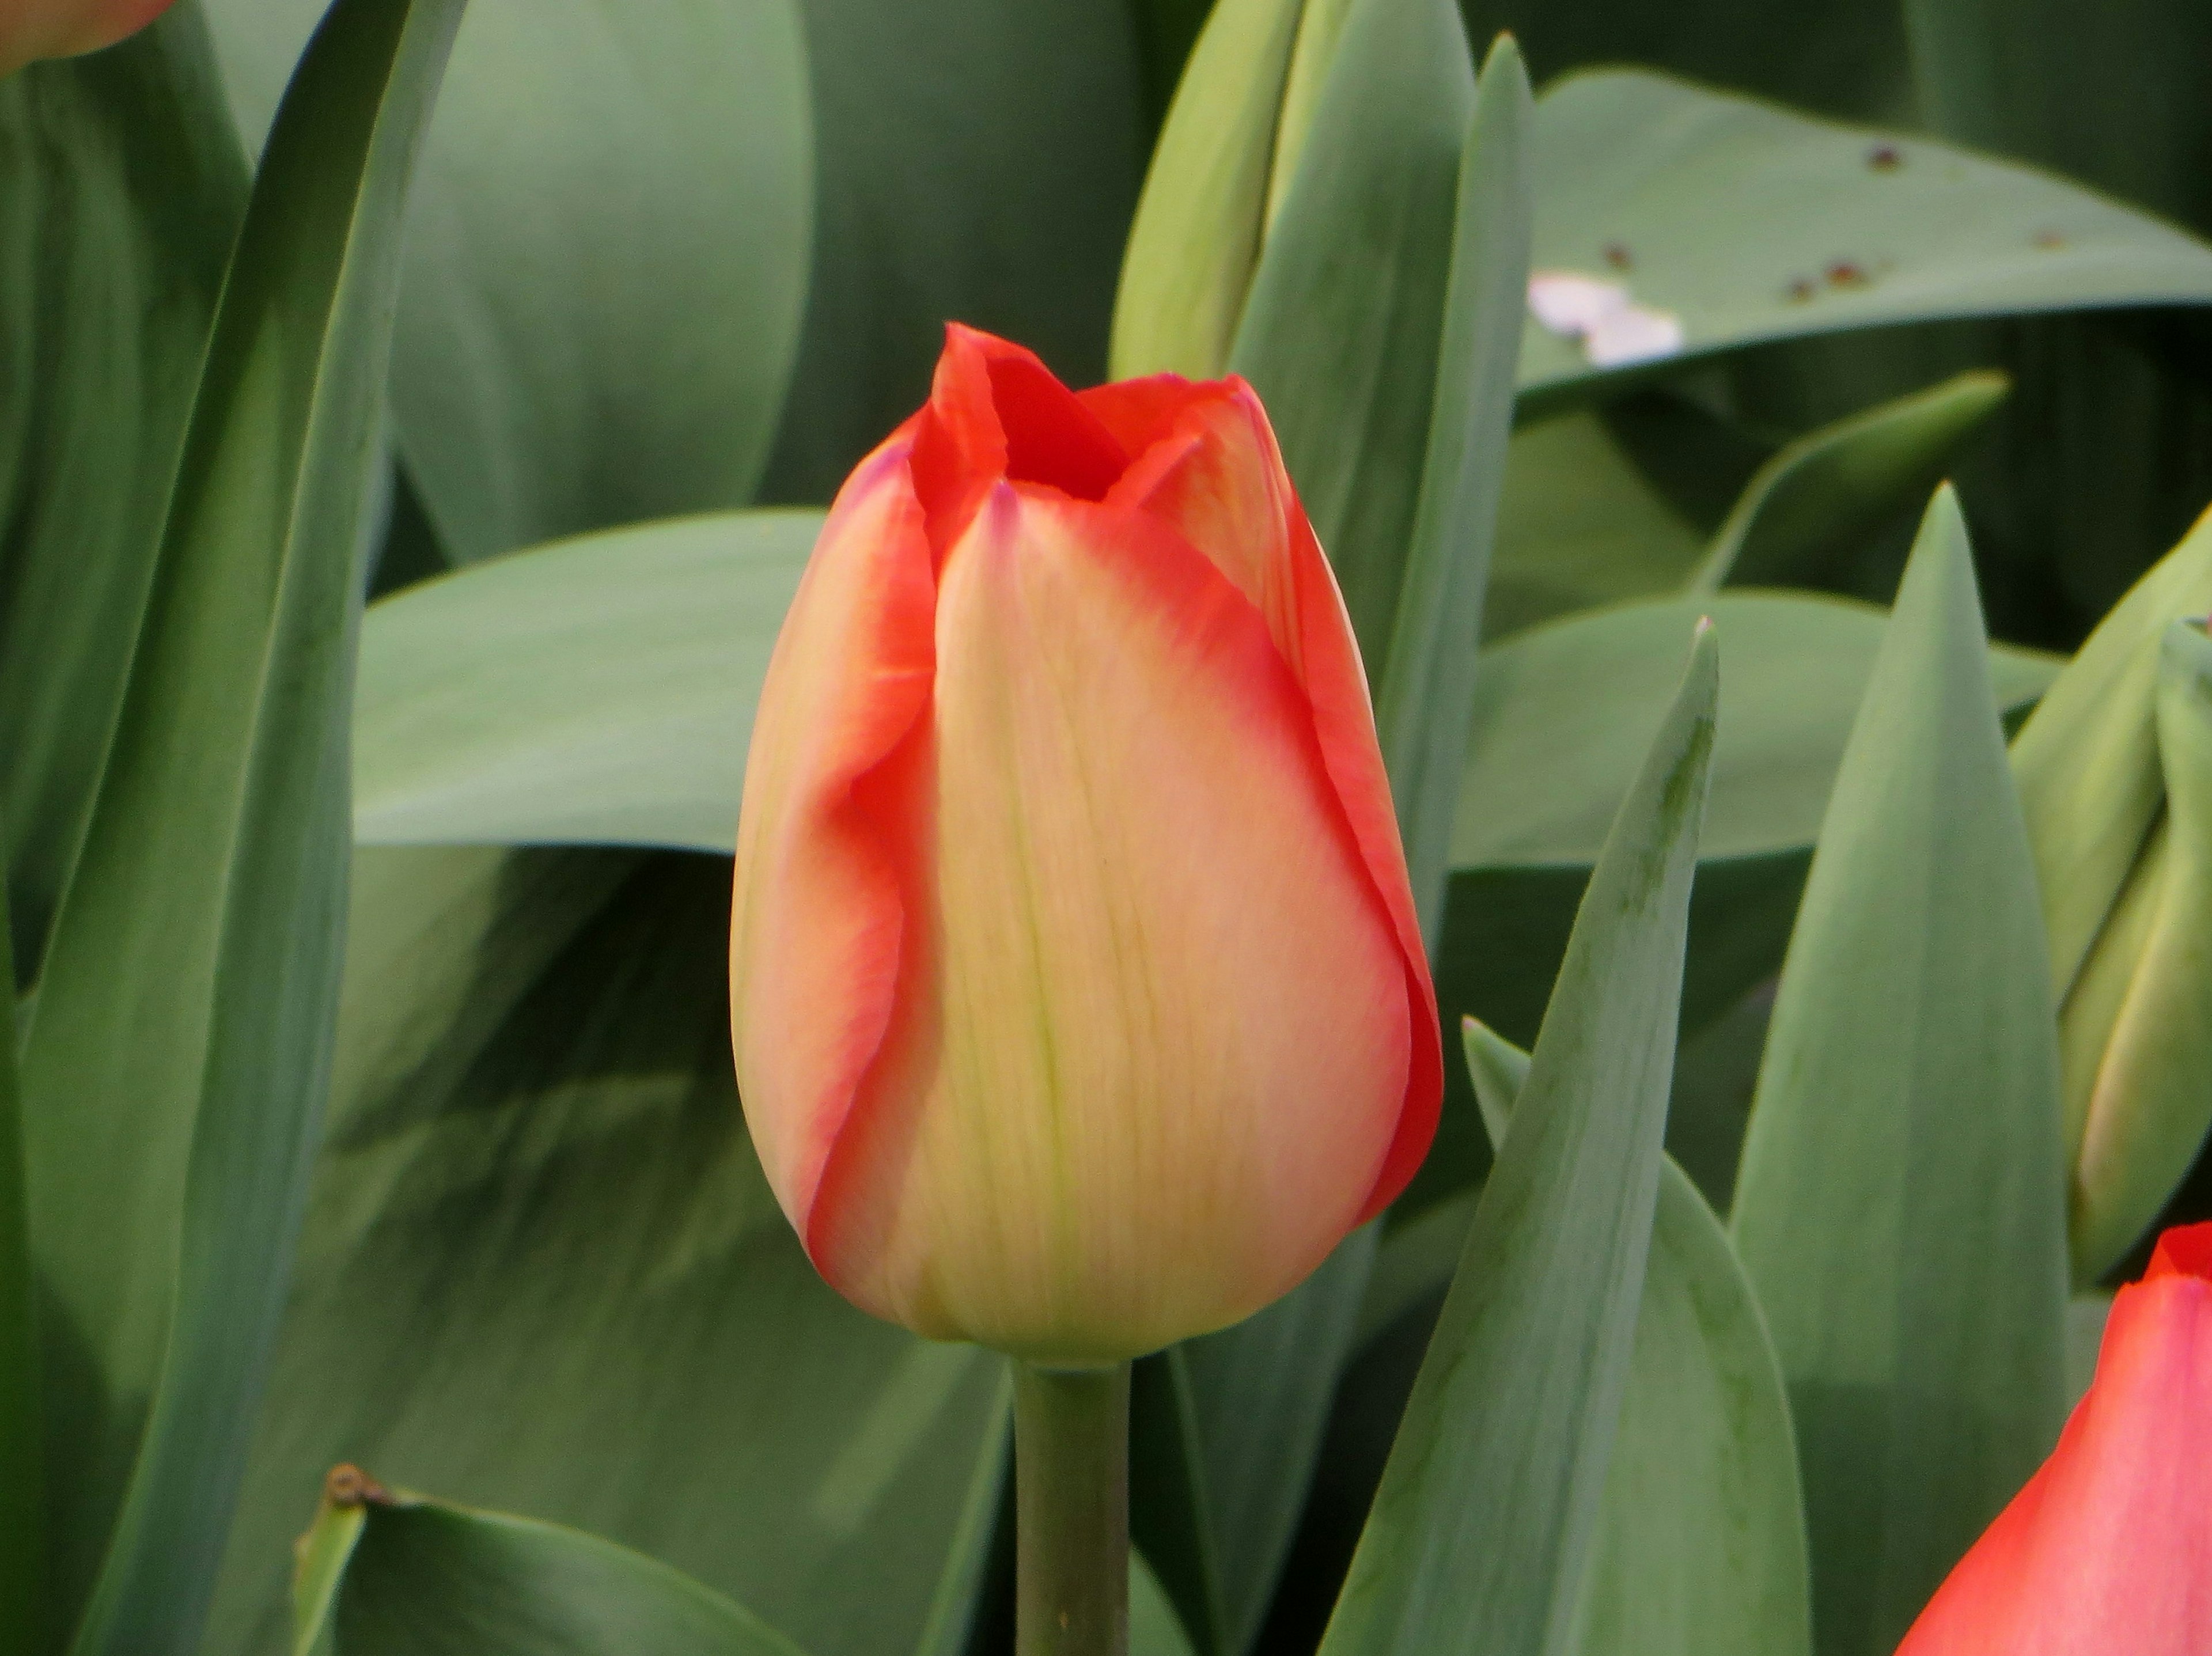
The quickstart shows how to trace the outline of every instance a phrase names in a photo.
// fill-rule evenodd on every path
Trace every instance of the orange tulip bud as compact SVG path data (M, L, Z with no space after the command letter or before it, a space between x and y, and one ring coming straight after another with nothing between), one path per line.
M2075 1410L2055 1453L1954 1570L1901 1645L1898 1656L2195 1656L2212 1650L2212 1222L2168 1231L2142 1281L2121 1289L2110 1313L2094 1386Z
M10 73L35 60L80 54L112 45L149 25L166 10L173 0L0 0L0 76Z
M732 1041L746 1114L770 1183L823 1277L861 1307L932 1338L969 1339L1045 1362L1114 1362L1236 1321L1285 1293L1406 1185L1432 1137L1443 1074L1437 1014L1358 657L1339 594L1249 385L1158 376L1072 394L1027 350L953 326L927 406L857 467L833 507L777 644L755 722L738 844L732 938Z

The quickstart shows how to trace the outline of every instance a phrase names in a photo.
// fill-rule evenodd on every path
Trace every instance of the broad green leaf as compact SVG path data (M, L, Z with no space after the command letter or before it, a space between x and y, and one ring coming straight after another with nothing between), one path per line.
M599 0L473 0L428 141L408 231L392 387L396 441L447 553L461 561L635 519L747 504L766 468L796 356L811 260L814 191L808 66L797 0L625 6ZM320 0L208 0L247 131L255 131Z
M1322 1651L1328 1656L1494 1650L1546 1656L1567 1650L1593 1542L1630 1360L1657 1188L1689 895L1713 741L1717 658L1711 632L1700 629L1686 678L1595 870L1513 1124L1487 1184Z
M1218 376L1226 363L1261 250L1280 106L1305 0L1219 0L1197 40L1155 148L1124 253L1109 350L1109 373L1117 380L1168 370L1197 379Z
M973 1592L1006 1440L1003 1360L970 1348L926 1344L854 1309L819 1281L757 1168L734 1090L726 1028L727 859L677 853L439 847L365 849L358 852L332 1109L241 1516L232 1538L208 1648L261 1656L283 1646L285 1549L331 1464L351 1460L392 1481L590 1531L661 1559L740 1602L818 1656L947 1648Z
M1627 284L1636 300L1675 315L1684 329L1686 356L1761 342L1911 321L2135 305L2212 302L2212 249L2162 222L2051 176L1936 142L1821 121L1644 70L1603 70L1574 73L1553 84L1537 106L1535 266L1585 271ZM1519 370L1524 391L1556 396L1598 375L1577 343L1548 334L1531 318Z
M15 1030L15 981L11 961L0 952L0 1626L18 1629L26 1650L45 1649L51 1637L46 1604L44 1465L35 1278L30 1251ZM0 939L8 937L5 883L0 883Z
M733 844L753 708L779 627L822 523L819 512L780 511L716 515L637 526L513 555L404 591L373 606L364 625L356 725L356 834L363 843L568 841L659 845L727 851Z
M1194 1648L1171 1601L1144 1556L1133 1554L1129 1561L1130 1595L1128 1646L1130 1656L1194 1656Z
M1304 153L1353 0L1302 0L1296 41L1290 58L1273 141L1273 155L1266 200L1266 224L1271 229L1288 196Z
M1838 772L1778 991L1735 1193L1733 1232L1781 1353L1800 1441L1813 1560L1818 1649L1827 1656L1889 1652L1948 1571L2052 1447L2063 1417L2066 1271L2064 1185L2051 997L2033 863L2003 747L1963 519L1948 489L1931 504Z
M1417 511L1437 391L1438 353L1455 243L1455 204L1474 94L1474 68L1452 0L1353 0L1287 197L1267 239L1231 355L1231 367L1250 380L1266 403L1288 469L1337 573L1364 659L1380 668L1390 640Z
M1164 121L1189 56L1211 10L1212 0L1129 0L1129 9L1137 36L1139 61L1146 93L1146 104L1155 126Z
M1781 1372L1755 1298L1720 1222L1671 1156L1662 1165L1626 1395L1573 1651L1589 1656L1801 1656L1810 1650L1809 1586L1796 1450ZM1466 1059L1488 1131L1501 1143L1530 1059L1484 1026L1466 1022Z
M1786 445L1760 470L1720 531L1693 585L1710 592L1727 583L1756 585L1823 585L1838 557L1898 512L1908 498L1923 498L1936 485L1949 458L2003 399L2010 384L2003 374L1977 369L1824 427Z
M1442 922L1453 824L1467 746L1488 565L1495 531L1514 400L1514 370L1526 280L1530 205L1526 143L1531 102L1524 66L1509 37L1494 47L1479 79L1461 167L1453 246L1420 493L1376 701L1377 731L1396 800L1415 900L1432 949Z
M9 388L0 401L0 730L6 731L8 762L0 771L0 816L11 828L8 864L19 978L29 982L89 810L117 713L218 290L244 203L246 185L196 0L184 0L149 30L108 52L36 64L0 81L0 382Z
M995 1407L986 1417L967 1492L920 1636L914 1646L917 1656L962 1656L969 1649L996 1540L998 1522L1008 1499L1012 1446L1012 1374L1010 1367L1002 1372Z
M2212 951L2203 922L2212 909L2212 647L2199 622L2175 622L2163 638L2155 694L2155 729L2166 810L2069 996L2060 1032L2069 1147L2073 1153L2072 1233L2075 1280L2086 1285L2107 1273L2153 1224L2197 1159L2212 1121L2212 1091L2204 1083L2212 1052Z
M193 1649L234 1500L279 1312L325 1088L341 950L349 822L346 717L361 573L355 567L382 405L398 234L408 172L459 11L458 0L339 0L319 31L277 119L222 294L111 752L76 870L59 911L22 1061L33 1247L43 1281L52 1580L78 1656Z
M1684 631L1698 615L1710 612L1730 638L1730 658L1704 847L1707 858L1739 857L1807 846L1814 840L1841 753L1885 634L1880 610L1853 601L1798 594L1728 591L1711 597L1645 601L1571 616L1522 633L1486 652L1475 692L1475 713L1452 851L1455 866L1586 864L1592 860L1659 716L1671 660ZM1990 653L1995 710L2033 701L2057 670L2052 658L2001 646Z
M393 1656L798 1656L798 1648L741 1606L665 1564L582 1532L505 1513L479 1511L372 1486L364 1497L342 1503L326 1499L303 1544L303 1560L318 1566L301 1574L295 1650L307 1656L328 1627L337 1649Z

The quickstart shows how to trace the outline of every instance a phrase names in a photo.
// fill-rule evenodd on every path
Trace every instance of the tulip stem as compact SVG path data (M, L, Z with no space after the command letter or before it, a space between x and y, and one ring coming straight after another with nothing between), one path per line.
M1050 1368L1018 1361L1014 1395L1017 1471L1017 1656L1126 1656L1127 1646L1127 1431L1131 1372L1128 1362L1093 1369Z

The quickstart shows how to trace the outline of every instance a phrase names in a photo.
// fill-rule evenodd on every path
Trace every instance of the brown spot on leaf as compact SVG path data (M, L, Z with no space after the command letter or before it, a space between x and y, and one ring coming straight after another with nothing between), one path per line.
M1618 271L1626 271L1632 268L1632 258L1629 248L1623 243L1616 240L1607 243L1602 250L1602 257L1607 266Z
M2067 246L2067 239L2059 232L2051 229L2044 229L2037 233L2033 239L2033 245L2036 247L2046 251L2062 249Z
M1790 282L1787 291L1789 299L1795 302L1808 302L1814 297L1817 290L1814 282L1800 276Z
M352 1507L372 1504L387 1504L391 1498L387 1490L358 1466L349 1464L341 1464L333 1467L326 1476L324 1493L325 1501L334 1507Z
M1896 171L1903 163L1903 155L1895 145L1881 144L1875 147L1869 151L1867 158L1868 165L1875 170L1883 172Z
M1826 279L1831 286L1842 288L1857 288L1868 285L1870 280L1866 271L1856 263L1847 260L1838 260L1829 265L1826 272Z

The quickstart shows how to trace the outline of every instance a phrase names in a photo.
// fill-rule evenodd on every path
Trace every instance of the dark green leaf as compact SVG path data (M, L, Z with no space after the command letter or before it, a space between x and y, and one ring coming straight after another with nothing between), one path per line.
M1170 1604L1198 1656L1218 1656L1227 1635L1213 1541L1214 1513L1206 1496L1202 1441L1186 1352L1177 1346L1139 1361L1133 1374L1130 1420L1130 1520L1132 1544L1150 1567L1153 1584Z
M1911 500L1922 500L1936 485L1950 458L2005 397L2009 383L2002 373L1970 370L1942 383L1869 409L1806 434L1780 449L1759 472L1723 526L1697 579L1699 591L1714 591L1725 583L1776 585L1826 585L1836 560Z
M1535 265L1583 271L1626 284L1637 300L1674 313L1684 329L1686 355L1763 341L1917 320L2147 304L2212 302L2212 249L2160 221L2043 173L1972 155L1939 142L1833 124L1644 70L1581 71L1553 84L1537 106ZM1556 396L1598 375L1577 343L1547 333L1531 319L1519 369L1524 390Z
M1382 664L1395 622L1426 457L1455 235L1455 203L1474 99L1474 69L1452 0L1354 0L1287 197L1268 236L1231 352L1231 365L1251 381L1267 404L1288 468L1336 572L1365 661Z
M34 1272L31 1259L15 1032L15 985L11 961L0 953L0 1626L17 1629L24 1651L44 1650L52 1636L47 1609L43 1442ZM0 939L8 936L6 891L0 883Z
M23 1057L27 1161L34 1250L44 1281L53 1580L79 1656L192 1650L210 1592L276 1327L324 1093L341 949L349 817L346 717L361 575L355 567L381 414L399 222L409 170L459 12L458 0L340 0L324 21L278 117L219 306L107 767L57 925Z
M1691 883L1713 743L1717 655L1710 632L1699 632L1686 677L1595 869L1510 1133L1477 1207L1462 1265L1447 1299L1322 1649L1327 1656L1488 1650L1547 1656L1567 1650L1594 1538L1629 1364L1656 1194Z
M86 822L120 701L216 296L245 201L246 173L228 126L197 0L184 0L154 27L112 52L36 64L0 82L0 381L9 388L0 402L0 728L7 731L8 762L0 771L0 818L9 824L9 865L19 978L29 981Z
M1662 1166L1620 1432L1606 1479L1604 1508L1571 1649L1588 1656L1800 1656L1810 1649L1809 1586L1796 1451L1782 1375L1755 1299L1719 1220L1671 1157ZM1529 1065L1528 1056L1470 1019L1465 1036L1467 1062L1487 1129L1500 1142Z
M1931 505L1841 764L1780 984L1737 1186L1734 1234L1771 1325L1790 1389L1806 1484L1819 1649L1826 1656L1889 1652L1952 1565L2051 1450L2064 1411L2065 1210L2052 1003L2033 862L2004 752L1963 521L1948 489Z
M611 531L496 560L402 592L372 607L364 625L356 725L356 832L362 843L578 842L653 844L726 852L733 844L753 708L777 631L822 522L818 512L785 511L706 516Z
M1432 949L1442 922L1453 823L1467 749L1486 585L1510 429L1531 215L1527 146L1531 101L1524 67L1510 38L1494 47L1480 76L1461 166L1452 253L1420 492L1376 704L1378 733L1398 807L1413 888Z
M409 233L392 365L396 441L448 555L465 560L633 519L747 504L763 476L796 356L811 258L814 190L806 48L796 0L624 6L598 0L475 0L456 45L447 87L428 136ZM248 131L257 130L320 0L210 0Z
M285 1550L330 1465L345 1459L468 1501L581 1527L655 1556L744 1604L819 1656L860 1656L956 1645L988 1538L1006 1439L1002 1361L971 1348L927 1344L851 1308L817 1278L759 1172L733 1089L726 1022L728 860L684 853L444 848L367 848L358 854L331 1119L210 1649L268 1653L282 1646Z

